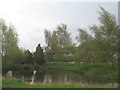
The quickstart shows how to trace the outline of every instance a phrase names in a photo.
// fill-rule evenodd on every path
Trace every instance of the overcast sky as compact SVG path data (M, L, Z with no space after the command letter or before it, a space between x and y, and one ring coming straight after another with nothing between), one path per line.
M58 25L61 23L67 24L69 32L71 32L72 35L71 36L74 42L76 40L74 39L77 34L78 27L79 28L87 28L89 25L98 23L98 16L99 18L98 10L100 10L99 5L106 9L106 10L117 17L118 13L118 3L116 2L33 2L34 0L31 2L29 2L29 0L27 2L23 2L23 0L18 0L20 1L14 0L6 2L4 0L0 2L0 18L3 18L6 22L7 24L11 23L14 25L19 36L18 35L19 41L19 46L25 49L29 49L30 51L34 51L38 43L42 43L41 44L43 47L45 45L44 34L44 29L53 30L55 30L57 25Z

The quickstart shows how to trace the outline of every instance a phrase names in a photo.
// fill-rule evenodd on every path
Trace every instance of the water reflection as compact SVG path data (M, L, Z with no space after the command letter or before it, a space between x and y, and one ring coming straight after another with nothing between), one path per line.
M52 75L48 73L47 72L44 76L44 79L43 84L50 83L52 82Z

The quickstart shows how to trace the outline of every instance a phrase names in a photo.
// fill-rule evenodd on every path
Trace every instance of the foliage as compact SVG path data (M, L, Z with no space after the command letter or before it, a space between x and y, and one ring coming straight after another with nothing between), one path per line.
M99 22L99 24L97 25L93 25L89 26L89 29L87 30L79 28L78 31L78 35L76 36L77 44L80 44L78 45L74 44L71 38L71 34L67 28L67 25L63 24L58 25L56 29L51 31L47 30L44 31L45 38L46 44L44 47L44 52L39 43L37 47L36 46L36 51L33 53L32 53L28 50L26 51L19 48L18 43L18 36L15 30L15 28L12 24L8 25L7 25L3 19L0 19L0 25L2 44L2 49L3 69L11 66L22 64L34 64L35 66L38 64L42 64L46 62L54 62L54 64L58 62L70 62L90 64L91 66L91 64L95 66L97 64L112 64L112 68L118 61L118 32L120 29L120 28L116 20L114 15L111 14L107 11L104 8L100 7L101 11L99 13L100 17L98 18Z
M61 25L58 25L56 31L54 31L51 33L50 31L46 30L44 31L46 43L47 46L45 48L45 54L47 62L49 60L55 63L56 62L60 61L65 62L72 61L73 60L71 56L73 54L74 50L73 47L74 49L74 44L73 44L71 39L70 34L67 30L67 25L63 24L59 24ZM71 57L71 60L70 59Z
M11 25L7 26L4 20L2 18L0 21L0 29L2 33L2 53L3 65L11 65L17 62L17 58L21 58L16 56L19 56L20 50L18 46L18 40L17 36L18 36L16 32L15 33L15 29L13 25Z
M95 65L97 63L111 63L112 65L117 62L118 58L117 59L118 52L117 48L118 46L118 42L117 37L118 37L117 33L119 29L119 27L116 21L115 17L105 10L104 8L100 7L101 11L99 13L100 15L99 19L100 25L91 25L89 28L91 32L90 33L89 35L85 30L81 29L79 29L79 33L77 37L78 42L80 43L79 46L79 50L78 54L79 54L81 59L83 60L80 60L86 62L86 61Z
M92 49L93 45L93 42L92 44L93 40L93 37L84 30L82 29L77 30L79 31L79 34L76 38L80 44L79 45L78 50L80 51L76 52L79 54L79 58L80 58L82 62L93 63L94 63L94 61L92 57L93 55L93 47Z
M40 45L39 43L37 47L36 48L36 52L35 50L34 57L35 63L40 64L44 64L45 63L43 50L41 46Z
M118 49L118 39L117 41L118 35L117 35L119 28L119 27L114 16L107 12L104 8L100 7L101 8L101 12L99 12L100 16L99 18L100 24L99 26L94 25L90 27L90 28L95 36L95 42L96 42L94 46L95 46L96 50L95 48L96 59L100 58L98 59L101 60L101 62L113 63L112 64L112 65L116 62L118 53L117 47Z
M33 57L32 53L28 50L24 52L25 54L25 64L33 64L34 63L33 58Z

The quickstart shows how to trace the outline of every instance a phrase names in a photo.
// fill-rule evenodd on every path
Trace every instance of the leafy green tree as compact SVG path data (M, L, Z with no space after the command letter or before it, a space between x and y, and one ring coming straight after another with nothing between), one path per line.
M32 53L28 50L24 52L25 54L25 62L24 60L25 64L33 64L34 63L33 58L33 57Z
M16 60L16 57L18 53L15 52L19 50L18 45L18 37L17 39L18 36L16 32L15 33L15 29L13 25L8 26L6 25L4 20L1 19L0 22L0 29L2 33L2 55L3 59L2 57L3 61L3 66L4 64L8 65L6 64L10 65L14 64Z
M53 56L51 55L53 55L51 51L52 43L52 36L50 31L46 30L44 32L46 44L45 49L45 60L48 61L53 61Z
M46 30L44 33L45 33L45 37L47 46L45 48L46 57L49 57L46 59L50 60L55 63L56 60L57 62L57 57L58 51L57 53L58 49L58 41L56 33L56 31L53 31L51 34L51 32Z
M39 43L38 46L37 45L36 50L34 54L34 59L37 64L44 64L45 63L43 50L41 46L40 45Z
M100 7L101 11L99 12L100 16L99 18L100 24L101 25L94 25L90 26L91 34L89 34L84 30L80 29L79 31L79 35L77 37L78 42L80 43L79 46L79 50L78 52L80 57L79 57L82 61L87 62L85 61L90 62L94 64L99 63L111 63L112 65L117 61L115 60L118 54L116 53L118 52L117 49L118 46L117 33L119 29L119 27L116 21L115 17L105 10L104 8Z
M83 29L79 29L79 31L78 29L79 33L77 37L75 38L78 40L79 44L78 50L77 54L79 55L79 61L90 63L95 64L95 62L93 58L92 57L93 53L92 44L93 46L92 40L93 42L93 38L90 34L86 33L88 32Z
M67 27L67 25L63 24L61 24L57 26L57 32L56 30L57 34L56 32L58 40L58 45L60 49L60 52L59 52L61 55L61 60L64 61L69 61L69 55L73 53L70 52L70 49L67 49L72 46L73 46L73 45L70 35L72 35L68 32Z
M66 62L64 61L69 61L71 57L70 54L73 54L70 49L70 48L74 46L71 39L70 34L67 30L67 26L65 24L61 24L57 26L57 30L52 32L53 33L49 32L51 31L45 30L44 34L45 34L46 45L47 45L45 49L45 54L48 60L51 60L53 62L62 61Z
M15 54L15 60L14 64L23 64L24 63L25 65L25 51L23 49L19 49L19 47L15 52L14 56Z
M56 31L53 31L52 36L52 44L51 48L53 60L54 64L55 63L55 59L57 59L58 49L58 41L56 33Z
M118 54L118 33L117 35L119 28L119 27L115 18L115 16L114 16L105 10L104 8L100 7L101 9L100 13L99 11L100 16L99 18L100 24L99 26L95 25L91 26L90 28L92 31L95 37L95 43L96 41L95 45L96 49L95 51L96 55L95 54L96 58L99 58L99 62L102 61L102 62L111 63L113 65L115 62L115 58Z
M46 30L44 31L45 39L47 47L48 48L50 49L52 46L52 36L50 31Z
M56 30L58 39L59 47L60 45L63 49L64 48L68 46L71 46L72 45L72 41L70 37L70 34L67 30L67 25L63 24L61 24L57 26L57 32Z

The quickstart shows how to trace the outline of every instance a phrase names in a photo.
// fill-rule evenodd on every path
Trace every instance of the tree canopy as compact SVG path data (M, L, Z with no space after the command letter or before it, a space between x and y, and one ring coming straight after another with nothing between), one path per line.
M36 46L36 51L31 53L29 50L22 50L18 45L18 35L16 31L15 32L15 28L12 24L8 25L7 25L3 19L0 19L0 32L2 43L2 50L3 64L6 65L25 64L43 64L46 62L82 62L91 64L96 65L94 64L104 63L108 63L114 65L117 61L118 63L118 32L120 29L120 28L116 20L115 16L111 14L103 8L101 6L98 14L101 16L97 19L99 20L99 24L97 25L90 25L88 30L80 28L78 29L78 33L76 36L77 44L74 44L71 37L71 34L68 29L66 24L61 24L57 25L55 29L51 31L46 29L44 32L46 45L45 45L43 49L39 43L37 47Z
M41 64L45 63L43 50L40 44L39 43L37 47L36 48L36 52L35 50L34 57L35 63L40 64Z

